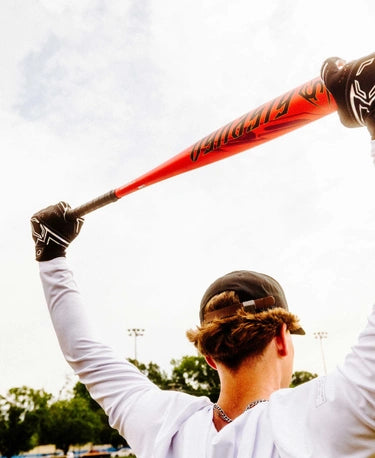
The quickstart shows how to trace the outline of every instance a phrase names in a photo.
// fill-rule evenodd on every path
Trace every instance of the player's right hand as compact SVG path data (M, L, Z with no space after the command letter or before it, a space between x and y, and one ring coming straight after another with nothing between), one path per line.
M35 245L35 257L37 261L47 261L61 256L65 256L66 250L70 243L79 233L84 222L83 218L78 218L70 219L67 212L70 208L69 204L63 202L59 202L58 204L50 206L36 213L31 217L32 235Z
M375 116L375 52L365 57L347 63L338 57L333 57L326 59L321 68L321 76L327 88L332 94L338 106L338 112L341 122L347 127L356 127L367 126L371 134Z

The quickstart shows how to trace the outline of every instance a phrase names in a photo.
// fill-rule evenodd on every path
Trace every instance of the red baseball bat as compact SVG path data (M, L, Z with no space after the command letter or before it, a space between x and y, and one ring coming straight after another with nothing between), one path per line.
M320 77L318 77L258 107L211 133L177 155L136 179L120 187L110 191L70 211L72 217L82 216L119 199L124 196L150 185L169 178L223 159L261 144L292 131L333 112L338 108L332 96L325 86Z

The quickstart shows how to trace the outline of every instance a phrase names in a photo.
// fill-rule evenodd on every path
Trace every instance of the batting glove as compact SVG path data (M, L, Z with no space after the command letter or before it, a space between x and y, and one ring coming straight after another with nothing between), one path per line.
M35 257L37 261L45 261L53 259L57 257L65 256L67 248L79 233L84 221L83 218L71 218L67 213L71 206L64 202L59 202L58 204L50 206L36 213L31 217L32 235L35 245Z
M326 59L322 66L321 72L321 76L327 88L332 94L337 104L339 117L343 125L347 127L359 127L366 126L371 134L372 138L375 138L375 53L348 63L337 57L333 57Z

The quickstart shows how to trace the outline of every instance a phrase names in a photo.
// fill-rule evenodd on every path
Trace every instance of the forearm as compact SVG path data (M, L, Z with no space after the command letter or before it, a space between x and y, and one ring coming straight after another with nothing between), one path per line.
M67 361L73 366L74 370L79 369L79 360L78 356L82 348L84 352L84 342L88 340L93 340L93 333L90 324L88 313L79 293L71 271L68 267L65 258L60 257L47 262L43 262L39 263L40 269L40 275L46 300L52 321L60 346Z

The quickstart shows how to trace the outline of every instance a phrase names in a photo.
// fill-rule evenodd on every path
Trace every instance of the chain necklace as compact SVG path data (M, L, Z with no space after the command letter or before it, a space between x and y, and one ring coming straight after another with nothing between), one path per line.
M219 405L215 403L213 406L214 409L217 410L217 411L219 415L225 422L230 423L233 421L230 417L228 417L226 413L224 411ZM261 399L254 401L247 405L244 411L245 411L249 410L257 405L257 404L265 402L268 402L268 400L264 399Z

